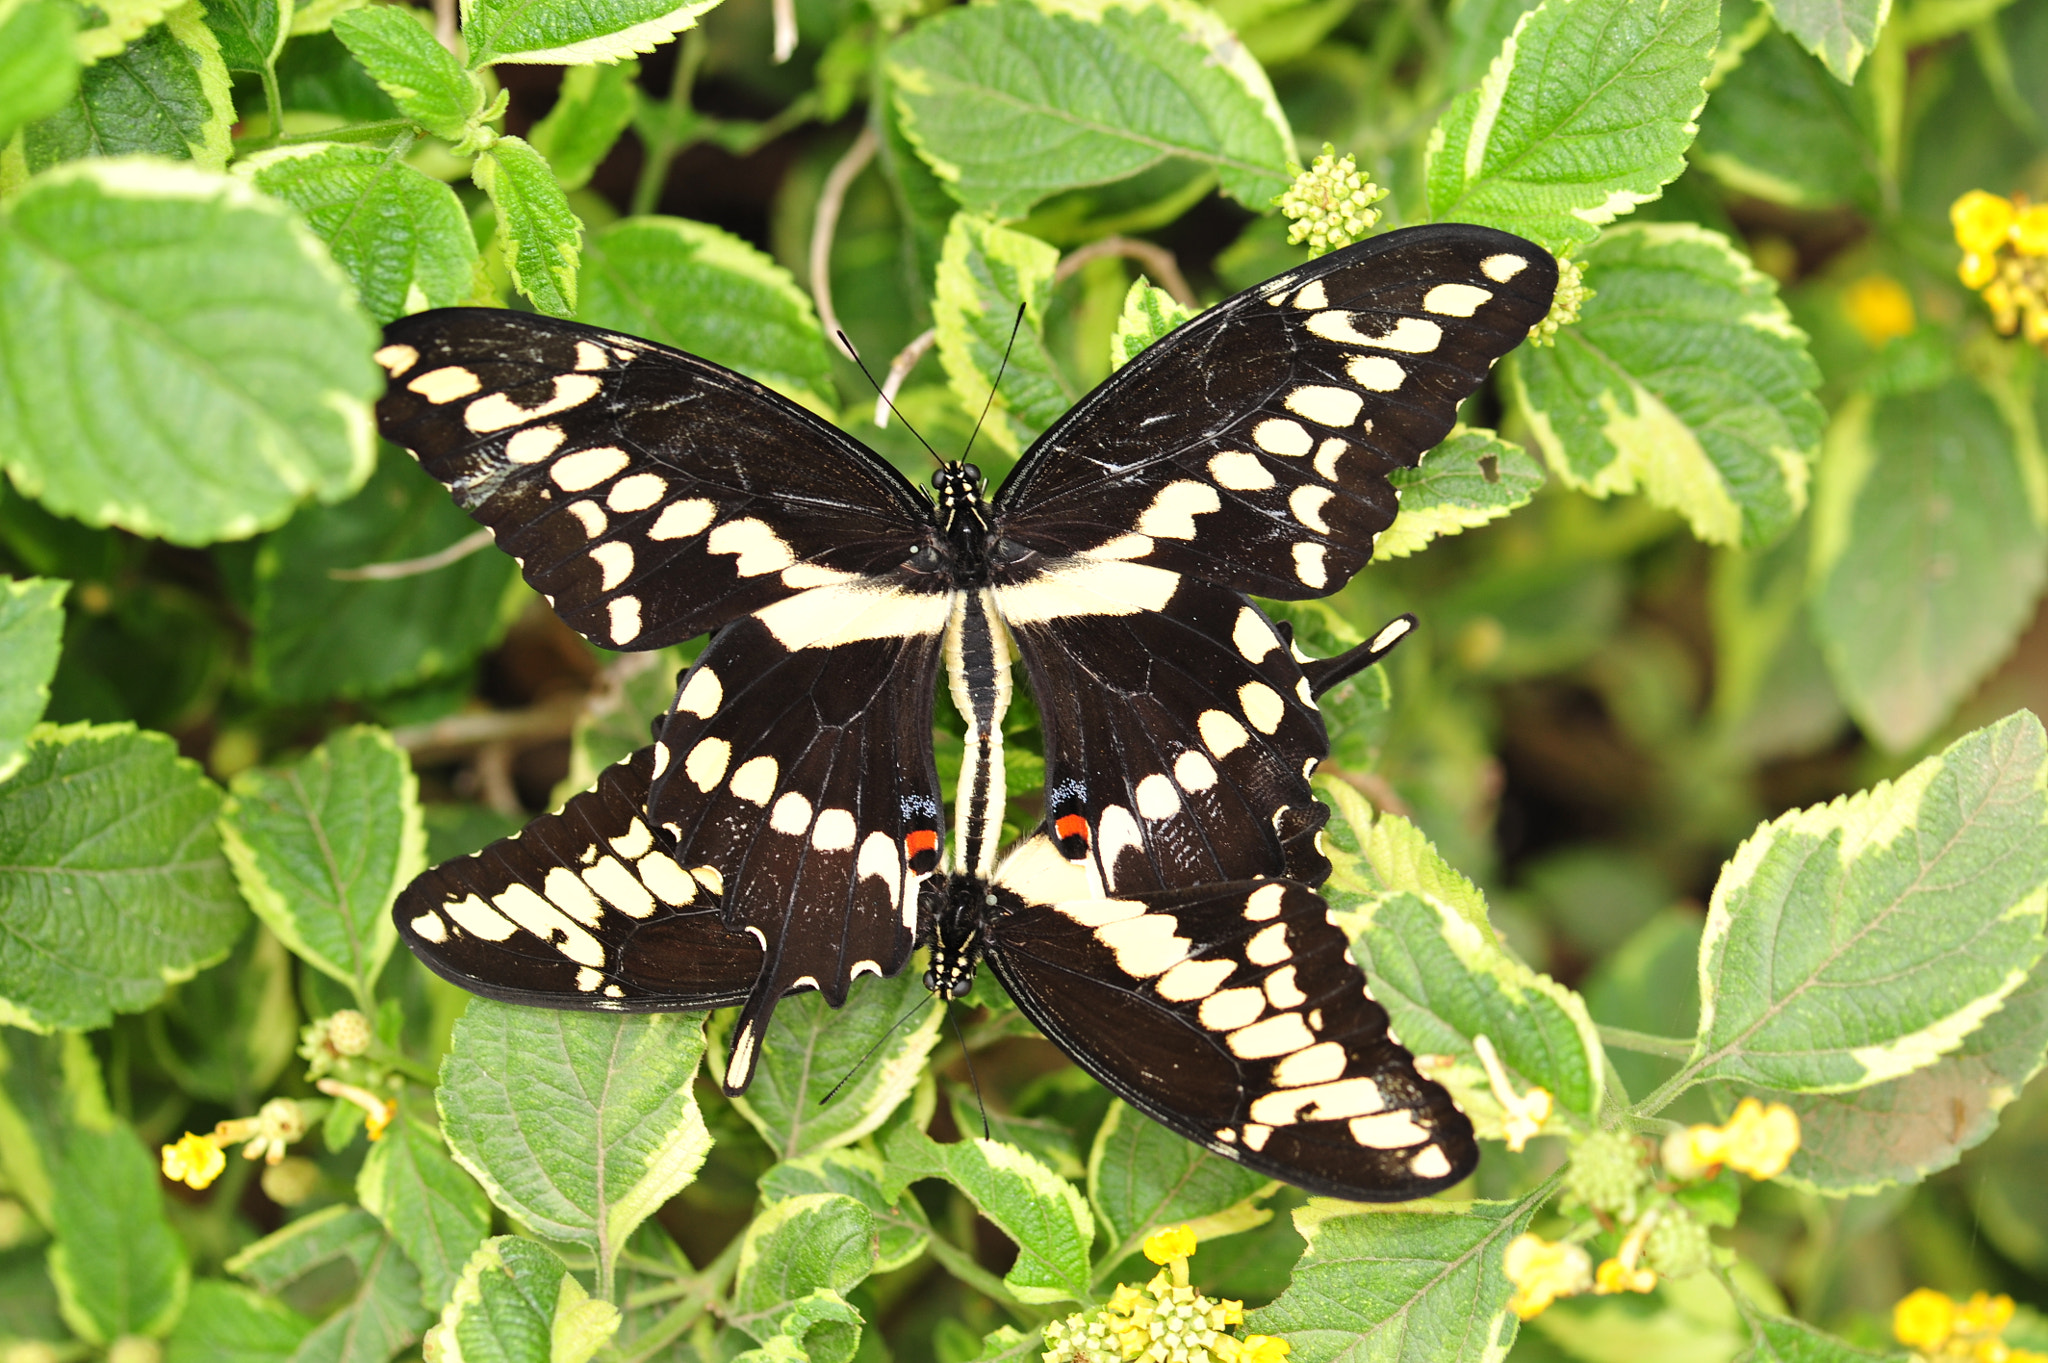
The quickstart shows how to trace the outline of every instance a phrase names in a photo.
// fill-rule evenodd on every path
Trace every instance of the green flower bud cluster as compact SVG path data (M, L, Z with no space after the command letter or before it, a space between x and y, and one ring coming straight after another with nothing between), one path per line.
M1358 241L1377 223L1381 214L1370 206L1387 194L1357 170L1354 156L1336 157L1333 147L1326 143L1322 153L1275 202L1290 222L1289 244L1308 244L1312 258Z
M1565 1188L1590 1208L1628 1221L1635 1218L1639 1198L1650 1182L1644 1147L1638 1139L1620 1131L1597 1131L1578 1143L1565 1176Z
M1545 346L1552 345L1559 330L1578 321L1583 304L1594 296L1596 291L1586 287L1583 281L1584 270L1580 263L1559 258L1559 280L1551 309L1542 320L1530 329L1529 338L1532 345Z
M1649 1234L1645 1248L1645 1256L1649 1266L1667 1277L1682 1278L1702 1271L1710 1266L1713 1246L1707 1229L1674 1203L1666 1207Z

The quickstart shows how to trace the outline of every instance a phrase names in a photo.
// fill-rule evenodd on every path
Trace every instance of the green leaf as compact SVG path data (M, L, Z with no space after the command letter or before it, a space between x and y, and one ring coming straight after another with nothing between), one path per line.
M73 1031L45 1037L16 1029L0 1031L0 1161L9 1191L46 1227L54 1222L53 1177L76 1129L109 1130L115 1125L96 1056L85 1034Z
M505 261L515 285L540 311L559 316L573 316L577 306L577 275L582 224L570 206L547 161L520 137L503 137L476 158L471 175L496 208L500 235L505 243Z
M26 762L26 738L48 705L49 681L57 666L65 618L62 604L70 583L32 578L19 581L0 581L0 783Z
M1702 1015L1696 1049L1684 1073L1810 1093L1845 1092L1912 1074L1955 1050L2023 984L2042 949L2043 906L2048 906L2048 795L2048 737L2032 713L2023 711L1969 735L1895 780L1827 805L1796 811L1763 826L1737 850L1714 889L1701 954Z
M1148 1233L1162 1228L1192 1222L1200 1239L1261 1225L1272 1213L1244 1205L1271 1184L1269 1179L1170 1131L1119 1102L1114 1103L1097 1131L1090 1156L1087 1182L1089 1198L1098 1219L1108 1233L1115 1259L1134 1251Z
M185 1248L165 1218L156 1162L126 1125L72 1130L53 1174L53 1230L56 1242L49 1251L49 1269L66 1325L88 1343L105 1345L124 1335L160 1336L168 1332L184 1308L189 1276Z
M253 609L252 670L257 689L276 701L299 701L380 694L463 670L503 632L508 590L517 577L512 559L488 547L443 568L390 580L334 580L332 572L434 554L473 534L476 527L439 484L408 456L387 447L363 492L340 506L308 508L263 542L256 556L256 597Z
M1249 1314L1246 1328L1282 1336L1290 1342L1292 1363L1423 1363L1440 1359L1500 1360L1515 1336L1515 1323L1505 1308L1512 1287L1500 1266L1507 1244L1526 1229L1540 1201L1529 1197L1519 1202L1422 1203L1414 1210L1356 1212L1348 1203L1317 1203L1294 1212L1294 1224L1309 1244L1288 1287L1272 1304Z
M286 208L239 179L133 160L84 162L37 177L0 216L0 293L14 301L0 311L0 449L15 486L62 515L189 544L241 537L283 521L306 494L336 501L362 482L372 466L371 402L382 386L369 354L376 337L323 248ZM77 402L79 376L91 376L91 403Z
M668 217L632 217L591 234L580 279L579 320L659 341L734 369L797 399L829 407L832 390L829 355L810 299L780 265L745 241L709 224Z
M438 136L457 142L467 135L471 120L485 110L486 98L483 82L464 69L460 61L437 42L427 26L429 16L405 6L381 6L351 10L336 16L331 29L405 115Z
M609 1301L593 1300L557 1255L536 1241L508 1235L483 1242L468 1260L445 1314L426 1340L427 1355L446 1363L585 1363L618 1332L620 1313Z
M0 145L22 125L48 115L72 99L79 85L80 65L73 43L76 22L73 10L57 0L24 0L0 12Z
M354 1294L316 1327L293 1357L295 1363L384 1363L419 1340L434 1317L419 1305L420 1282L418 1273L393 1237L381 1235L361 1241L359 1251L349 1256L358 1273Z
M938 270L933 311L939 356L964 411L979 413L994 391L984 429L999 446L1015 455L1070 407L1077 396L1058 368L1042 336L1059 252L1045 242L963 212L951 220ZM1024 308L1022 326L1017 325L1019 304Z
M892 1034L892 1026L924 992L915 969L905 969L892 979L874 979L853 991L844 1009L831 1009L821 993L806 993L780 1001L763 1041L749 1092L732 1101L761 1134L778 1159L788 1160L851 1143L876 1129L907 1098L925 1076L926 1060L939 1035L943 1009L930 1008L916 1025ZM827 1105L820 1100L849 1073L854 1076ZM730 1029L730 1013L719 1018L721 1034Z
M1770 0L1770 7L1780 26L1826 64L1828 70L1845 86L1853 81L1862 62L1874 47L1890 5L1889 0Z
M782 1324L793 1306L822 1287L841 1298L870 1275L877 1263L876 1229L867 1207L856 1198L833 1192L804 1193L775 1202L759 1213L744 1233L728 1315L729 1322L763 1342L777 1334L802 1335ZM833 1331L845 1347L828 1347L823 1358L813 1354L812 1363L846 1363L858 1338L858 1315L850 1333L841 1325Z
M214 171L225 166L230 150L230 127L235 121L228 76L215 36L206 26L200 4L189 3L168 11L161 23L124 48L118 48L81 72L74 96L54 112L22 129L23 168L33 173L67 161L145 154L192 162Z
M1876 151L1860 124L1849 92L1783 34L1769 33L1750 49L1719 86L1701 121L1700 136L1692 151L1693 160L1731 189L1790 206L1816 208L1851 202L1872 203L1877 192L1879 168Z
M490 1230L490 1204L482 1189L448 1157L438 1133L409 1117L401 1116L370 1149L357 1178L356 1190L363 1207L377 1216L421 1274L421 1306L437 1312L446 1304L473 1253Z
M381 729L358 727L340 731L291 767L247 771L236 777L221 819L224 846L245 898L263 921L297 956L351 989L367 1010L376 981L397 939L389 909L398 891L425 867L424 836L410 761Z
M632 121L637 99L638 62L628 59L607 64L573 65L564 76L554 105L547 116L529 130L529 141L550 164L565 191L584 186Z
M495 62L579 65L595 62L615 62L624 57L646 53L696 25L698 18L720 2L712 0L598 0L594 3L578 3L574 0L462 0L462 29L472 68Z
M1814 395L1820 376L1772 283L1721 235L1684 223L1648 223L1614 229L1584 253L1586 283L1595 290L1577 325L1562 330L1553 346L1517 353L1510 382L1551 469L1568 485L1601 497L1639 489L1654 502L1681 512L1699 539L1718 544L1762 545L1781 535L1805 509L1810 455L1818 447L1824 413Z
M292 0L206 0L205 17L219 44L221 58L229 69L259 73L272 68L292 27L294 8Z
M203 1279L192 1282L186 1308L165 1344L164 1363L287 1363L313 1327L311 1322L281 1302L238 1285L214 1279Z
M1544 483L1543 467L1522 447L1488 430L1460 426L1453 429L1443 442L1424 455L1418 468L1393 470L1388 477L1400 494L1399 513L1393 525L1373 543L1374 562L1408 556L1433 540L1497 520L1529 502Z
M300 1018L295 997L295 962L283 943L259 925L243 935L222 966L205 971L178 988L151 1020L152 1044L159 1062L184 1092L237 1109L247 1094L266 1092L295 1054Z
M1523 17L1479 85L1455 99L1430 135L1427 172L1429 215L1434 220L1478 223L1520 233L1555 251L1594 239L1602 226L1659 194L1683 169L1719 34L1717 0L1549 0Z
M2036 505L2013 439L1991 398L1969 378L1957 377L1928 392L1881 399L1852 395L1835 414L1821 459L1814 515L1810 587L1814 630L1841 698L1864 731L1887 748L1906 751L1926 740L2007 654L2032 615L2048 569L2043 508Z
M1445 861L1425 834L1412 822L1398 815L1378 813L1352 785L1335 779L1317 779L1317 793L1333 807L1333 817L1326 829L1326 850L1340 876L1359 893L1382 894L1409 891L1445 905L1492 940L1493 933L1484 896L1473 883Z
M457 1161L479 1180L496 1204L539 1235L591 1248L603 1266L612 1265L634 1228L695 1177L711 1144L691 1087L703 1049L701 1014L622 1015L545 1011L477 999L455 1028L437 1092L443 1132Z
M36 1029L105 1027L114 1013L142 1011L160 1001L167 986L224 957L248 923L213 827L222 795L165 735L121 725L41 727L31 735L26 763L0 791L0 1014L8 1024Z
M379 1245L389 1238L375 1216L357 1206L338 1204L319 1209L293 1221L226 1260L226 1270L249 1281L264 1292L273 1294L323 1265L345 1258L359 1269L370 1262Z
M237 163L237 173L250 175L261 189L296 208L351 280L363 308L381 325L425 308L453 306L471 298L480 257L465 213L452 188L376 147L353 144L310 144L272 149Z
M1262 69L1212 13L1181 0L1001 0L992 4L952 10L922 24L891 47L886 60L905 134L963 207L998 218L1016 218L1060 191L1121 180L1173 159L1216 174L1224 193L1259 212L1291 182L1292 134Z
M921 1178L940 1177L959 1189L985 1217L1018 1246L1017 1258L1002 1282L1022 1302L1038 1304L1070 1299L1085 1302L1090 1299L1090 1247L1094 1237L1094 1221L1079 1192L1029 1153L985 1138L940 1145L910 1124L894 1128L885 1141L884 1158L895 1189Z
M872 1271L883 1274L905 1266L923 1255L930 1233L922 1209L907 1191L892 1200L882 1195L886 1176L880 1157L870 1150L849 1146L774 1164L759 1180L760 1195L764 1206L807 1194L834 1193L850 1196L868 1210L878 1244Z
M1110 345L1110 368L1113 373L1142 351L1197 314L1198 310L1179 303L1170 293L1153 285L1142 275L1130 285Z
M1906 1363L1911 1356L1895 1351L1876 1353L1865 1350L1798 1320L1760 1310L1738 1297L1738 1303L1742 1305L1752 1344L1738 1363Z

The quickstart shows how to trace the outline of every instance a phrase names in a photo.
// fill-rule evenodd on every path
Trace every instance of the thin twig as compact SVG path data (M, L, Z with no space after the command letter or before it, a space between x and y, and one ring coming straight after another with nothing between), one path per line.
M910 372L935 343L936 328L928 328L905 346L892 362L876 399L873 424L882 429L887 427L890 408Z
M1178 302L1187 307L1199 307L1198 301L1180 269L1174 253L1155 243L1121 236L1112 236L1086 244L1060 260L1055 268L1054 282L1062 282L1096 259L1114 256L1135 260Z
M864 128L826 177L816 211L809 255L810 282L819 320L828 336L836 336L841 329L832 301L830 279L830 260L833 241L846 194L852 182L875 156L879 144L872 128ZM853 351L842 341L850 359Z
M774 31L772 61L778 65L787 62L796 49L799 39L797 17L794 0L773 0L771 5Z
M405 726L392 732L393 741L419 764L457 756L498 742L523 747L570 736L583 710L585 698L581 693L570 692L553 695L525 709L460 713L422 724Z
M437 41L447 50L459 56L457 0L433 0L432 7L435 19L434 33Z
M491 544L494 538L488 529L479 529L434 554L411 559L370 564L355 568L328 570L329 579L341 581L387 581L428 573L457 562Z
M1379 810L1411 821L1414 817L1412 809L1384 777L1374 772L1356 772L1331 764L1322 767L1323 773L1344 781L1360 792Z

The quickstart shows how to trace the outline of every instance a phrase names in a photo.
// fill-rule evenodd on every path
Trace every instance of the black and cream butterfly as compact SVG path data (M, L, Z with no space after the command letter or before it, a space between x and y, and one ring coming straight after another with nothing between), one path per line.
M421 876L395 909L404 938L433 969L478 992L550 1006L650 1010L742 1003L724 1076L728 1092L745 1089L776 1000L812 988L836 1006L861 974L895 975L920 943L959 966L984 951L1014 995L1053 998L1145 997L1149 1032L1097 1031L1062 1009L1025 1010L1094 1074L1176 1129L1291 1180L1357 1196L1406 1196L1460 1170L1470 1131L1434 1087L1414 1078L1336 933L1289 927L1322 972L1348 972L1350 999L1282 1007L1292 985L1259 986L1296 1049L1270 1055L1203 1020L1267 978L1247 916L1266 890L1309 898L1329 869L1314 843L1326 815L1307 782L1328 744L1313 693L1377 656L1390 638L1323 662L1305 659L1250 599L1319 597L1344 585L1397 512L1389 471L1412 465L1450 429L1458 405L1549 309L1555 261L1524 239L1481 227L1442 225L1398 231L1312 262L1213 307L1142 353L1041 436L991 501L973 465L946 464L928 497L861 444L751 381L695 357L616 333L532 315L464 309L419 313L387 328L380 427L444 482L571 626L607 648L655 648L712 631L650 746L525 833ZM1001 735L1013 651L1022 657L1044 725L1047 813L1037 852L995 867L1004 786ZM1320 1166L1273 1131L1337 1130L1395 1110L1430 1114L1404 1175L1358 1165L1367 1137L1335 1139L1355 1160ZM967 727L949 879L936 879L943 839L931 720L940 654ZM1235 1107L1159 1068L1181 1033L1214 1043ZM1137 976L1125 933L1165 933L1207 969ZM1091 951L1058 926L1067 902L1143 904L1136 928L1090 927ZM1413 1100L1337 1115L1364 1087L1322 1108L1305 1090L1383 1074ZM1015 866L1069 868L1085 895L1036 888ZM1338 1029L1347 1064L1326 1079L1327 1059L1309 1013ZM1158 992L1171 980L1210 979L1226 960L1236 969L1198 998ZM1300 1096L1293 1122L1260 1120ZM1283 924L1316 916L1285 902Z

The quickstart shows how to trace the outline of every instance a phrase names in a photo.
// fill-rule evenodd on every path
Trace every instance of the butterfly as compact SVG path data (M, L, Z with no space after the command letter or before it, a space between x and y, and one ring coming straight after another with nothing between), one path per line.
M1373 656L1378 639L1339 659L1308 660L1250 598L1318 597L1344 586L1398 510L1388 472L1412 465L1451 428L1458 406L1550 307L1557 266L1531 242L1483 227L1443 224L1392 232L1290 271L1209 309L1141 353L1042 434L992 498L973 464L946 463L923 492L851 437L740 375L652 342L552 318L474 308L423 312L391 324L377 358L390 375L379 427L449 488L569 625L608 649L652 649L711 632L649 747L516 838L423 875L395 907L402 936L430 967L475 991L552 1006L644 1010L741 1004L723 1079L729 1093L745 1089L777 999L814 988L836 1007L861 975L893 976L937 930L932 885L946 840L931 734L940 659L968 731L955 805L951 880L1002 889L995 858L1004 791L1002 736L1013 655L1021 659L1041 713L1046 767L1043 845L1081 875L1089 898L1130 900L1281 877L1312 887L1329 873L1314 838L1327 815L1308 783L1327 746L1314 689Z

